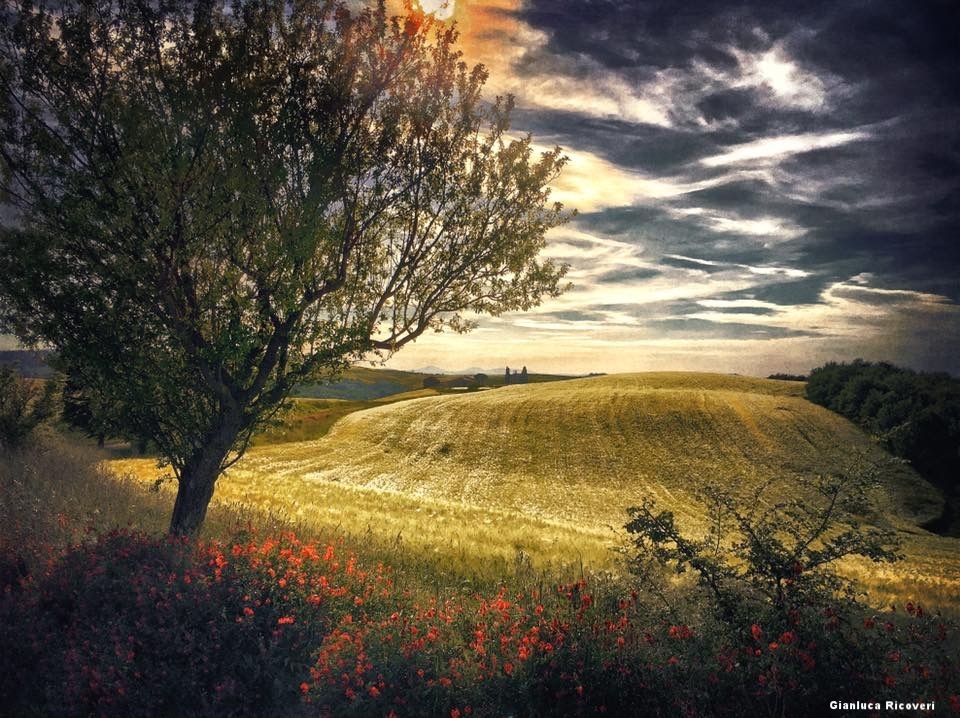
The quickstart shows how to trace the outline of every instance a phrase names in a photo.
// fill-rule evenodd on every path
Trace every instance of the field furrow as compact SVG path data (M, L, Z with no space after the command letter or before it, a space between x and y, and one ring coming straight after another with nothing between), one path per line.
M936 492L846 420L802 399L802 384L725 376L678 374L621 375L501 388L493 391L419 398L356 412L340 419L322 439L255 448L218 483L218 498L254 505L289 506L298 520L324 521L420 543L430 550L472 550L504 558L519 550L551 562L577 555L602 563L626 519L625 509L648 498L673 511L683 527L692 532L706 531L705 507L694 498L698 489L711 484L738 491L747 499L763 481L775 480L763 499L771 503L794 494L800 477L874 469L882 480L871 519L900 529L908 539L907 550L933 583L955 580L953 565L929 569L955 542L926 534L916 526L937 514L940 506Z

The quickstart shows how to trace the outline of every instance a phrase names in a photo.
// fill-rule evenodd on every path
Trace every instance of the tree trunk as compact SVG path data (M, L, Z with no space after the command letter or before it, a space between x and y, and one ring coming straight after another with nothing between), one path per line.
M179 480L178 489L169 530L170 534L195 537L199 532L204 520L208 506L213 494L216 480L219 474L219 468L212 472L195 472L191 474L183 473Z
M219 425L213 433L211 438L187 460L179 476L178 489L169 530L171 534L194 537L198 534L206 516L207 509L214 492L215 485L224 465L224 461L232 448L240 432L239 422L220 416Z

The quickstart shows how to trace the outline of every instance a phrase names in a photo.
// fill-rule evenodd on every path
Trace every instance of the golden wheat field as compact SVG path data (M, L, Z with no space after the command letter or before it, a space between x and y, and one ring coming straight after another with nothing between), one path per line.
M940 503L935 491L846 420L803 399L803 383L677 372L606 376L510 387L474 393L416 398L357 411L339 419L323 438L255 447L218 482L216 500L279 511L295 521L314 526L329 526L402 544L412 550L457 558L461 563L514 560L518 555L546 565L582 563L596 569L617 570L613 547L623 544L626 509L649 497L673 512L690 535L706 531L704 507L695 497L697 488L711 483L743 493L745 500L762 481L775 480L762 499L772 502L795 491L797 480L803 476L874 469L881 480L868 521L900 531L906 560L885 567L850 561L845 566L877 602L907 597L941 605L953 604L960 593L959 541L929 534L917 525L938 515ZM158 471L150 460L113 461L114 471L153 481Z

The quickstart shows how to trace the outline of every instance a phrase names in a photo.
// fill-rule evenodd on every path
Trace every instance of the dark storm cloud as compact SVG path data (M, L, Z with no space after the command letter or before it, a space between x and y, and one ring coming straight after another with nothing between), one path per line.
M679 165L695 161L704 156L721 150L722 146L713 140L710 135L687 130L626 121L612 117L590 117L574 111L519 109L514 115L516 125L532 133L540 140L555 142L565 147L573 146L593 153L626 167L653 172L674 171Z
M604 0L571 0L555 2L551 0L536 0L525 4L519 16L534 27L550 31L549 51L556 54L581 53L590 55L606 66L614 69L633 68L662 68L688 65L699 59L713 65L736 66L736 58L723 48L730 44L745 47L758 46L761 42L750 23L742 22L742 12L720 9L718 3L686 3Z
M764 315L771 316L776 314L776 310L768 307L746 306L731 306L720 308L720 313L727 315L734 315L738 314L751 315Z
M604 321L606 315L601 312L586 310L569 310L565 311L542 312L538 314L538 318L541 319L570 322L587 321L597 322Z
M871 83L888 68L890 77L901 77L896 87L908 95L919 89L899 70L905 63L922 68L920 75L947 95L960 98L960 88L956 86L957 20L956 4L951 0L890 0L798 2L769 0L742 0L733 4L703 0L678 3L661 0L527 0L518 16L533 27L550 32L549 51L559 55L583 53L612 68L689 66L700 60L714 66L736 67L737 59L728 48L762 49L774 40L788 39L795 54L806 61L856 81Z
M957 5L949 0L838 0L804 3L782 0L744 0L734 3L651 0L527 0L515 16L543 38L517 57L512 69L548 98L516 114L517 126L543 139L594 155L645 180L660 180L676 191L628 191L582 213L574 225L583 232L635 247L644 267L597 272L595 282L662 288L665 277L690 282L692 296L705 297L705 286L716 286L714 300L793 307L795 317L827 315L838 333L841 313L917 303L900 315L932 322L938 329L905 331L904 362L930 363L916 352L921 336L960 333L960 46ZM722 320L717 313L775 317L776 311L762 306L716 305L705 318L699 303L684 306L648 304L634 314L664 336L775 337L803 335L806 329ZM549 77L568 79L587 93L582 107L549 101ZM615 102L601 106L591 88L606 88ZM960 373L960 358L954 357L945 368Z
M793 48L798 57L818 67L827 69L868 88L861 96L860 111L873 118L887 114L897 116L904 107L919 106L955 108L960 98L958 67L957 6L952 0L891 1L874 0L867 3L839 3L816 26L816 35L794 41Z
M741 207L751 214L757 214L760 207L774 197L768 184L760 180L754 179L734 180L716 186L693 192L683 198L682 203L687 206L697 206L718 209L724 209L732 207Z
M634 244L651 256L656 256L661 266L691 269L714 273L724 270L721 266L714 267L707 263L751 265L769 265L794 254L795 250L792 246L772 251L767 245L767 237L739 234L734 231L719 232L710 227L710 217L679 215L668 206L634 206L613 208L580 216L576 224L585 230ZM687 205L678 203L675 208L681 212Z
M814 275L800 279L786 281L759 287L743 292L738 292L720 295L724 299L731 300L752 299L763 302L786 306L791 305L814 305L818 303L824 291L835 278Z

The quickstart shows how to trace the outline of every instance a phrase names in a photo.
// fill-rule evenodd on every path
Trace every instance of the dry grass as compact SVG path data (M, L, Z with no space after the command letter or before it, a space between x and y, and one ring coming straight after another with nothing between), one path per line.
M141 477L119 473L109 456L130 453L123 447L114 446L100 451L84 439L44 427L22 448L15 450L0 449L0 559L11 561L21 556L30 568L35 568L58 556L67 546L79 543L98 533L128 526L152 535L167 532L173 503L172 487L168 484L158 491ZM238 528L254 525L266 531L293 527L282 512L272 512L265 508L215 502L211 507L204 530L208 536L225 538L234 534ZM149 474L155 478L158 473L154 460L137 459L140 464L150 467Z
M319 440L263 446L252 451L219 481L217 502L272 511L307 527L333 527L389 545L400 545L475 572L529 557L540 566L581 562L597 569L617 570L613 547L626 517L625 508L649 497L675 512L681 525L692 534L706 530L703 506L695 499L696 488L708 482L742 489L745 496L770 476L779 479L766 498L771 501L793 492L798 477L875 466L882 475L884 489L875 492L873 522L897 528L904 538L907 561L890 568L848 562L847 569L879 601L895 596L939 604L955 604L960 588L956 540L935 537L915 527L938 512L937 495L905 467L894 462L851 423L802 399L802 384L715 375L670 373L612 376L506 388L475 394L414 399L345 415ZM157 473L149 460L116 461L114 469L148 483Z
M0 452L0 553L8 557L21 555L30 566L42 565L57 549L82 540L88 530L104 530L119 526L134 525L146 531L163 531L169 520L169 506L164 499L148 492L137 483L117 478L99 465L103 455L90 446L45 429L21 450Z

